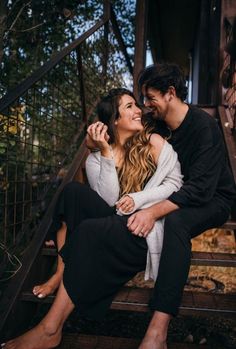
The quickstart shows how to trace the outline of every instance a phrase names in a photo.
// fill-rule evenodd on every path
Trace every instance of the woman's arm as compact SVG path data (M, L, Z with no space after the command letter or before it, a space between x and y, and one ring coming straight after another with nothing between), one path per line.
M120 191L118 178L114 160L110 158L108 158L101 156L100 152L96 152L89 154L85 164L88 181L92 189L96 191L110 206L114 206L117 201L119 197L119 191Z
M88 137L91 141L93 146L100 150L99 151L91 153L88 157L85 164L88 181L92 189L96 191L110 206L114 206L119 197L119 183L117 173L109 144L108 143L109 137L107 133L107 126L100 122L97 122L90 125L87 130Z

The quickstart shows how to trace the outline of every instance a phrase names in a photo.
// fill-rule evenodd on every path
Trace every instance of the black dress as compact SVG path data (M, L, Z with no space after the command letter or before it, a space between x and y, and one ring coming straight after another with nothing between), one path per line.
M72 301L81 315L94 319L101 319L109 308L113 298L122 285L135 276L137 272L144 270L146 265L147 245L145 239L136 236L130 233L126 226L128 217L115 215L115 207L110 207L97 193L88 186L77 182L70 182L64 189L59 197L55 209L53 224L50 231L55 231L59 229L63 220L67 226L67 238L65 244L59 253L62 257L65 264L63 280L64 285L67 292Z

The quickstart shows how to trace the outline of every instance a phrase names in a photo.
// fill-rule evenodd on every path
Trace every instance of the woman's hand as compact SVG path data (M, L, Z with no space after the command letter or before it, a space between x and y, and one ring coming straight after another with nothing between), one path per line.
M135 205L134 200L128 195L124 195L116 204L116 208L120 210L125 213L127 213L131 212L134 208Z
M87 130L88 138L90 140L91 144L93 144L95 148L97 148L102 152L100 153L104 156L110 155L110 147L108 143L109 138L109 134L108 136L107 131L108 127L104 124L101 122L97 122L90 125Z
M85 141L87 148L91 150L92 151L97 149L95 144L94 142L88 133L87 132L85 139Z

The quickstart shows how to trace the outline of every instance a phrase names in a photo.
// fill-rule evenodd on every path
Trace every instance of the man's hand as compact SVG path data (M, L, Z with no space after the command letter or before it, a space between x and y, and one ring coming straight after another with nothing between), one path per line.
M143 209L135 213L129 217L127 225L128 229L130 230L132 234L140 236L145 237L149 234L152 229L154 225L155 221L180 208L175 204L167 199L151 206L149 208Z
M153 227L155 222L155 216L154 216L152 211L150 208L146 208L139 211L130 216L127 223L127 226L131 233L138 236L146 238L148 234L149 234Z

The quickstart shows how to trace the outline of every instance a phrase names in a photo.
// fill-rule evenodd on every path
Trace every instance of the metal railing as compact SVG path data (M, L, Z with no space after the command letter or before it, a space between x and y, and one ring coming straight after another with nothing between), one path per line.
M121 36L114 12L107 1L103 17L90 29L61 51L53 55L51 59L24 81L0 100L0 263L0 281L7 279L13 275L17 268L7 274L6 268L8 264L17 264L25 248L33 237L38 225L61 181L67 171L79 145L83 139L86 126L94 116L94 108L100 95L110 88L120 86L132 87L132 67Z

